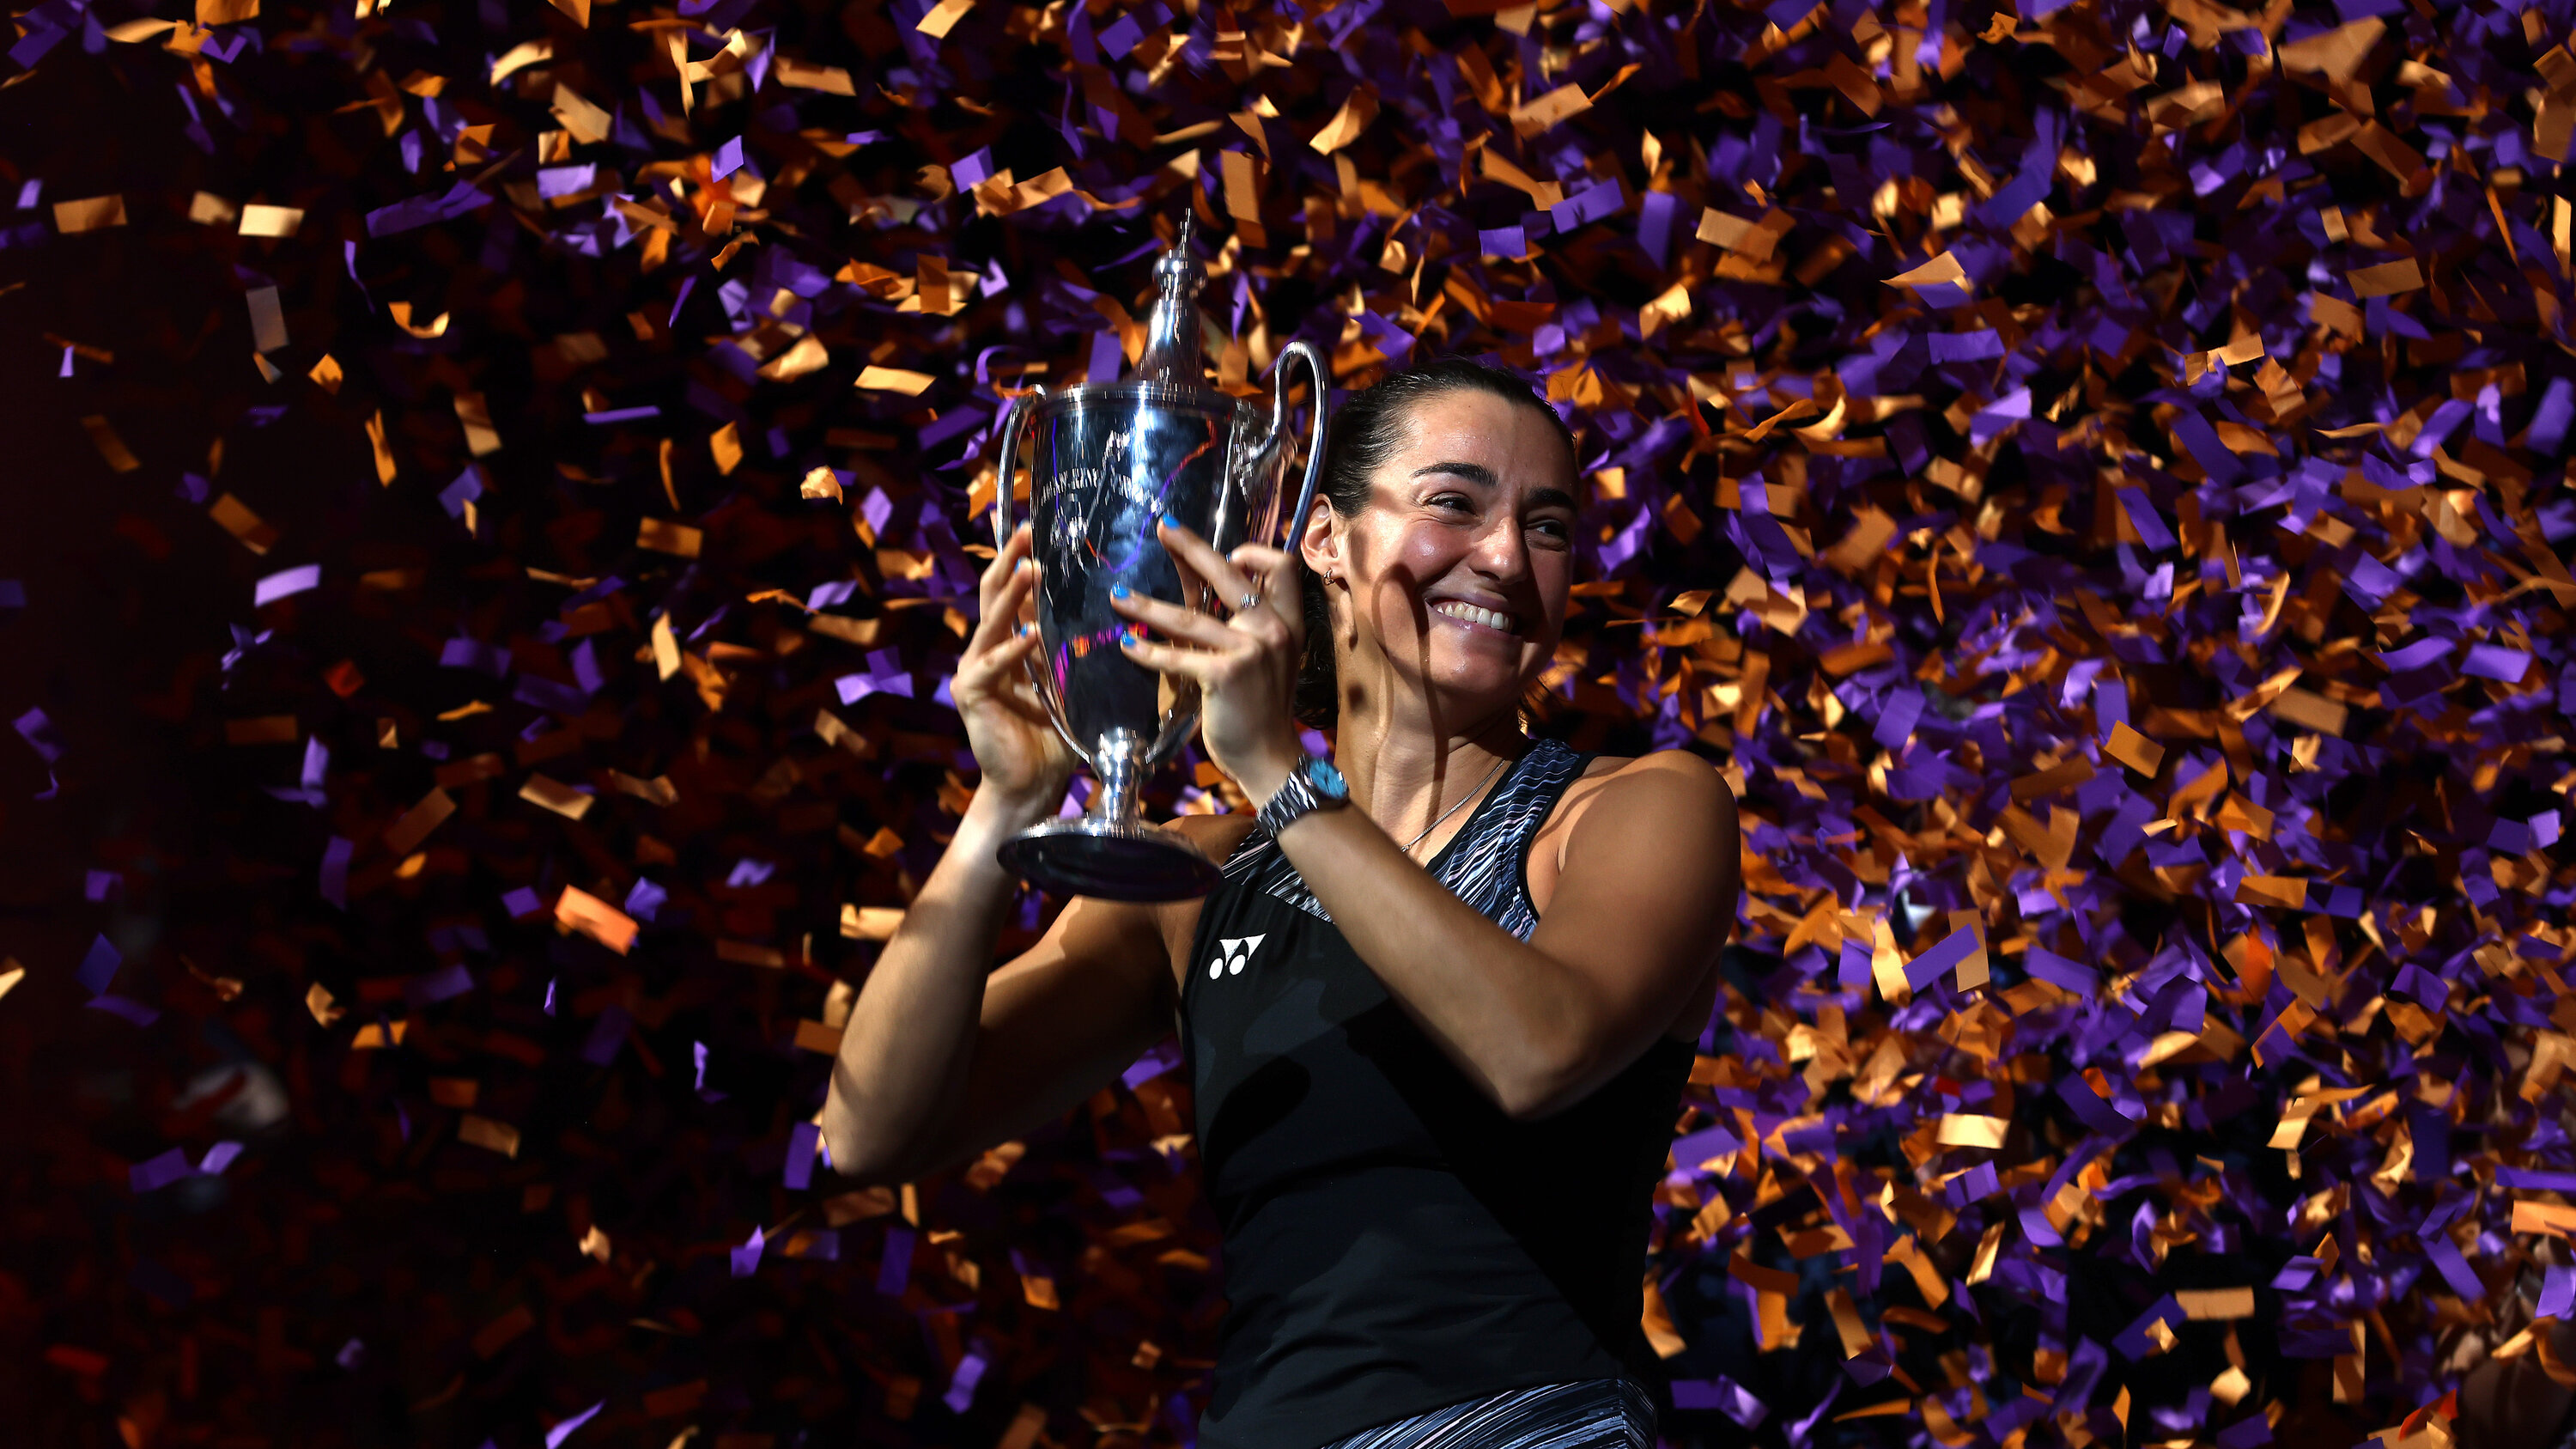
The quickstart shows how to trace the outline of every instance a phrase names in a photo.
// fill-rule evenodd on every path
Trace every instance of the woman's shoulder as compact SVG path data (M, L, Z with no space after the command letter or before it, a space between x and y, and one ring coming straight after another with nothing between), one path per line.
M1687 749L1666 749L1631 757L1601 755L1590 758L1576 784L1594 791L1617 784L1621 794L1642 793L1639 787L1678 789L1685 792L1676 804L1705 806L1721 796L1730 810L1735 802L1722 772L1707 759Z
M1734 799L1723 775L1706 760L1686 750L1663 750L1632 757L1596 756L1589 760L1540 831L1528 870L1528 887L1542 912L1575 848L1580 827L1593 818L1614 825L1620 834L1656 840L1667 846L1662 863L1681 869L1725 869L1739 848ZM1602 840L1596 833L1583 831L1585 839Z
M1708 760L1688 750L1670 748L1632 757L1598 756L1588 761L1581 775L1569 785L1548 831L1566 836L1596 811L1623 829L1686 831L1713 828L1719 835L1732 835L1737 827L1736 801L1724 775Z

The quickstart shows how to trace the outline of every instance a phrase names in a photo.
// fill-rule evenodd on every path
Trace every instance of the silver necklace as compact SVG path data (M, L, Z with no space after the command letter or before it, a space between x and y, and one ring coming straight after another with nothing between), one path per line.
M1473 789L1453 804L1402 848L1410 856L1410 851L1462 806L1475 797L1490 782L1503 766L1506 760L1499 757L1495 764Z

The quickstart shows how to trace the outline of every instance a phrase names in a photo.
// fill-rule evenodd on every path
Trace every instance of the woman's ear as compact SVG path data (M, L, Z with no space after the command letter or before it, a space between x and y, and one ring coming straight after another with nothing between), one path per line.
M1329 499L1319 493L1313 500L1300 532L1299 548L1304 564L1310 572L1327 579L1337 576L1342 570L1342 539L1335 525L1337 517Z

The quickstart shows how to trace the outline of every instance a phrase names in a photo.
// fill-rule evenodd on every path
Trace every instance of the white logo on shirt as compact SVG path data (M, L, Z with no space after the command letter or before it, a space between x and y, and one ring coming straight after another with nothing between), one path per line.
M1266 937L1265 933L1241 938L1220 938L1221 954L1210 962L1208 974L1212 981L1224 974L1240 974L1249 961L1252 954Z

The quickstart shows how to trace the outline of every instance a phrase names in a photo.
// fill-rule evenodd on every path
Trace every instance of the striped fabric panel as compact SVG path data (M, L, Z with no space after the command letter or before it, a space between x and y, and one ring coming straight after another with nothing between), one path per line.
M1524 889L1517 866L1522 845L1534 834L1563 787L1579 770L1581 755L1560 741L1540 739L1507 771L1490 798L1472 812L1468 835L1452 842L1439 877L1459 898L1521 939L1527 939L1536 925L1536 913ZM1255 829L1224 864L1223 873L1230 881L1248 881L1253 888L1326 921L1331 919L1266 832Z
M1446 1406L1342 1438L1321 1449L1655 1449L1657 1424L1651 1402L1639 1384L1613 1377L1540 1385Z

